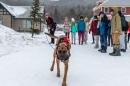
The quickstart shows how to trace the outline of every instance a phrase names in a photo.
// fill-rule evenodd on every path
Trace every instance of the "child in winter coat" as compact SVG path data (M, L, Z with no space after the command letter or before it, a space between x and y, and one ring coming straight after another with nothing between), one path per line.
M91 21L91 26L89 32L89 33L92 32L92 34L94 37L94 39L96 43L95 42L95 47L93 48L99 48L99 24L98 17L96 16L94 16L92 22Z
M89 24L89 21L87 17L86 16L84 20L86 24L86 27L84 37L84 41L86 45L87 43L88 38L88 34L89 28L88 30L89 26L88 28Z
M72 18L71 21L72 22L71 25L71 36L72 44L76 44L76 35L77 29L77 25L74 18Z
M65 17L64 24L64 31L65 35L69 38L70 32L70 24L68 18L69 17Z
M89 23L89 33L92 32L92 40L93 40L92 44L95 44L94 33L92 29L93 29L92 26L94 18L95 17L92 17Z
M86 25L84 21L84 20L83 16L81 16L79 21L78 24L78 31L79 41L79 45L83 45L84 37L84 36Z

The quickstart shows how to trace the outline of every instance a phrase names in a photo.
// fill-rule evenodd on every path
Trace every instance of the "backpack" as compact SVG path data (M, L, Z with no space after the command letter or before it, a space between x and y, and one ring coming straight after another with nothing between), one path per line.
M129 26L128 27L128 22L125 18L125 16L121 16L121 19L122 31L127 31Z

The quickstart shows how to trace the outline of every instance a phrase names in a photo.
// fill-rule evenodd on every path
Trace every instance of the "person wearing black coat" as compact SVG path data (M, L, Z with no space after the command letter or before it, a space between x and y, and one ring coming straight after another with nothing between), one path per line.
M53 19L53 18L47 15L45 15L46 22L47 24L48 30L51 35L54 35L56 28L56 24ZM54 38L51 38L51 42L50 43L54 44L55 42Z
M122 30L120 38L120 48L122 52L126 52L127 46L127 35L128 27L128 23L125 18L125 17L121 12L120 10L119 13L118 11L120 18L121 16L121 20Z
M108 43L107 41L108 45L108 46L112 46L113 45L112 42L111 29L111 22L112 21L108 20Z

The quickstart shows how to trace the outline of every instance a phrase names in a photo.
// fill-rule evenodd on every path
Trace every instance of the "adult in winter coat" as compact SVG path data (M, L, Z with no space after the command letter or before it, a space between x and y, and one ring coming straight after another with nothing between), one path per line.
M50 17L47 13L45 16L45 17L48 29L48 30L51 35L54 35L56 28L56 24L53 19L54 18ZM55 42L54 38L51 38L51 42L50 43L54 44Z
M81 16L79 21L78 24L78 30L79 42L79 46L81 44L82 46L84 39L84 35L86 27L86 26L83 16Z
M76 37L77 27L77 23L76 23L74 18L72 18L71 21L71 40L72 44L76 44Z
M98 51L101 51L101 53L106 53L107 51L107 38L108 24L108 19L105 13L101 12L99 15L101 20L100 21L99 25L100 35L100 39L101 49Z
M115 56L120 56L121 55L120 50L120 35L122 31L121 20L121 19L118 13L119 9L117 7L113 7L111 10L110 14L112 15L111 24L111 31L113 43L113 52L108 55Z
M69 38L70 32L70 23L68 17L65 17L64 22L64 31L65 35Z
M94 39L96 43L95 44L95 48L99 48L99 30L98 23L99 25L98 17L96 15L92 18L94 19L92 20L90 28L89 33L92 32L92 34L94 37Z
M126 47L127 49L126 45L127 47L127 39L126 41L127 37L128 25L128 23L125 18L125 16L120 12L122 11L117 12L119 13L119 15L121 18L122 31L120 37L120 48L122 52L126 52Z

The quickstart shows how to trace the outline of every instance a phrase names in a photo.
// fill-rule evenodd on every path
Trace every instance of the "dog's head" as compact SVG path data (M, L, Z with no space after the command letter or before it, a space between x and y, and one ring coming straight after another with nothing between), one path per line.
M58 59L62 61L63 62L69 59L70 55L70 51L65 43L60 43L57 47L57 55Z

